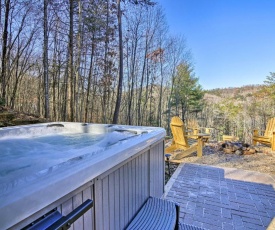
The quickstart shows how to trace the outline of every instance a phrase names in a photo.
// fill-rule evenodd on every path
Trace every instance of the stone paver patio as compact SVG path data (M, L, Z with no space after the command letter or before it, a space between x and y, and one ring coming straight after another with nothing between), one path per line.
M211 230L252 229L271 229L275 230L275 182L274 178L266 174L255 172L229 168L221 168L195 164L181 164L167 184L163 198L176 202L180 205L180 222Z

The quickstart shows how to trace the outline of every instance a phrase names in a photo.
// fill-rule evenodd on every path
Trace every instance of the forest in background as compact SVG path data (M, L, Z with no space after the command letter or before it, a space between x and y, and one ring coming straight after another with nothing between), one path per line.
M204 91L195 72L191 54L182 35L170 35L163 9L157 4L149 0L70 0L66 1L36 0L0 0L0 40L0 105L19 111L44 117L51 121L72 121L102 123L117 123L131 125L160 126L166 128L169 135L169 124L171 116L178 115L187 122L196 118L202 126L214 128L222 133L238 136L245 141L249 140L255 127L264 129L268 118L274 116L274 72L270 75L262 86L247 86L243 88L229 88Z
M142 125L165 126L170 116L182 110L184 115L190 107L200 106L200 100L203 96L192 66L191 55L182 36L170 36L162 8L148 0L130 1L99 0L41 1L1 0L1 31L3 35L1 39L1 98L2 104L18 111L44 116L52 121L74 121L104 123L117 123L133 125ZM179 89L183 84L186 90Z
M232 135L238 137L243 141L247 143L251 143L254 129L265 130L268 119L274 117L275 115L275 73L270 73L270 74L262 85L251 85L240 87L216 89L206 91L204 97L204 107L201 113L197 116L199 123L203 126L215 128L216 139L221 140L222 135Z

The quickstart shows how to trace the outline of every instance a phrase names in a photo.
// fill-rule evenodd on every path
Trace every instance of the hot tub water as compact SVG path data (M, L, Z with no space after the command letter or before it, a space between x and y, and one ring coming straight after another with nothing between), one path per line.
M122 140L123 140L136 135L130 132L119 132L115 131L103 134L97 133L78 133L50 134L37 136L33 135L29 135L5 138L6 137L0 138L0 159L1 157L0 166L0 191L1 189L1 184L14 181L20 181L20 179L50 168L58 165L68 161L87 154L92 155L100 153L106 148Z

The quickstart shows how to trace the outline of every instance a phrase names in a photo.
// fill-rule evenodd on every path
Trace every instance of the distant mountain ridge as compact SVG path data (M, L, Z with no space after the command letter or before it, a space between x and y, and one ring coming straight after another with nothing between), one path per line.
M265 85L244 85L246 86L238 87L218 88L209 90L205 90L204 100L209 101L216 103L218 103L218 102L228 98L238 100L244 100L248 97L250 97L254 95L256 93L261 91L264 86Z

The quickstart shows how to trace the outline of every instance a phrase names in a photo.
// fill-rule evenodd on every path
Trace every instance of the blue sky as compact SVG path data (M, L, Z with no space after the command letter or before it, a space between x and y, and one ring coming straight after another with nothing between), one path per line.
M187 41L187 45L192 51L194 65L196 74L199 78L200 83L204 89L235 87L253 84L262 84L270 72L275 72L275 0L155 0L163 7L170 30L171 34L183 34Z

